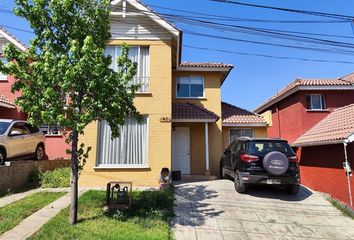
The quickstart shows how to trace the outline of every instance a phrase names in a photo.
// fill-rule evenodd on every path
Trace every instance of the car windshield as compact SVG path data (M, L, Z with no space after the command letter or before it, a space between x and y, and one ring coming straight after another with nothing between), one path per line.
M276 151L281 152L287 155L294 154L294 153L290 146L287 142L281 141L256 141L252 142L249 142L248 145L249 150L250 154L255 154L263 156L272 151Z
M3 135L6 131L8 128L10 124L10 122L1 122L0 120L0 135Z

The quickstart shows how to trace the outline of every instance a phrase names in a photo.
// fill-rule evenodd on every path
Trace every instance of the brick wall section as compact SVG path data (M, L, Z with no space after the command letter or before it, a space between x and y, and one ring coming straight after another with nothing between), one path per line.
M20 187L27 183L30 173L34 170L40 168L44 171L53 170L60 167L65 167L70 166L70 160L56 160L46 161L48 160L38 161L25 160L21 161L12 161L10 166L0 166L0 192L6 191L13 188Z
M334 197L344 202L349 203L349 197L347 179L342 164L344 161L344 149L342 144L337 144L333 145L328 145L308 147L304 147L298 152L301 157L300 163L301 179L302 184L315 190L331 194ZM347 147L348 158L353 170L354 166L354 142ZM354 176L350 178L352 193L354 196Z
M348 105L354 102L354 95L352 90L325 90L317 91L299 91L286 98L262 112L263 113L268 110L272 110L272 125L268 129L268 137L280 137L286 139L291 143L292 143L299 137L324 118L331 112L336 109L343 106ZM324 94L328 111L306 111L307 107L306 98L308 94Z

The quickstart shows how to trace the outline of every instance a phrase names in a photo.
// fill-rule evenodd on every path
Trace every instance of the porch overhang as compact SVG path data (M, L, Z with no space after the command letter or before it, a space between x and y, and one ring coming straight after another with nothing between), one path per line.
M0 94L0 107L8 108L11 109L15 109L16 107L14 103L13 103L4 96Z
M177 102L172 104L172 122L193 122L208 123L212 123L218 121L220 117L216 114L213 112L193 103L187 102Z

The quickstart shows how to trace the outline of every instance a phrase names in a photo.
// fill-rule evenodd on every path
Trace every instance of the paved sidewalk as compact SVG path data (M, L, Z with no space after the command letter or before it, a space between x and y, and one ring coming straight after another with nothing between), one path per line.
M36 232L46 223L63 209L70 205L70 192L62 197L36 212L22 221L21 223L12 229L0 236L0 240L23 240L31 236ZM83 194L87 189L79 189L79 195Z
M177 216L171 222L177 240L217 240L270 239L274 240L327 239L354 239L354 221L350 218L345 216L328 202L320 193L311 191L303 187L297 196L288 195L279 189L267 186L252 187L244 194L237 193L234 189L232 180L219 180L212 181L186 183L176 185L175 196L176 200L174 209Z
M70 188L36 188L38 189L33 189L25 192L12 194L11 195L0 198L0 207L2 207L6 205L14 202L24 198L32 194L39 192L47 191L48 192L69 192L70 190Z

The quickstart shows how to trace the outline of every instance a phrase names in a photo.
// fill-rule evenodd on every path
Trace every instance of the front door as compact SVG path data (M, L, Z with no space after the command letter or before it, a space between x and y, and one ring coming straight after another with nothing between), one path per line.
M181 171L182 174L190 174L190 129L187 127L176 127L172 135L173 135L172 144L172 170L177 170Z

